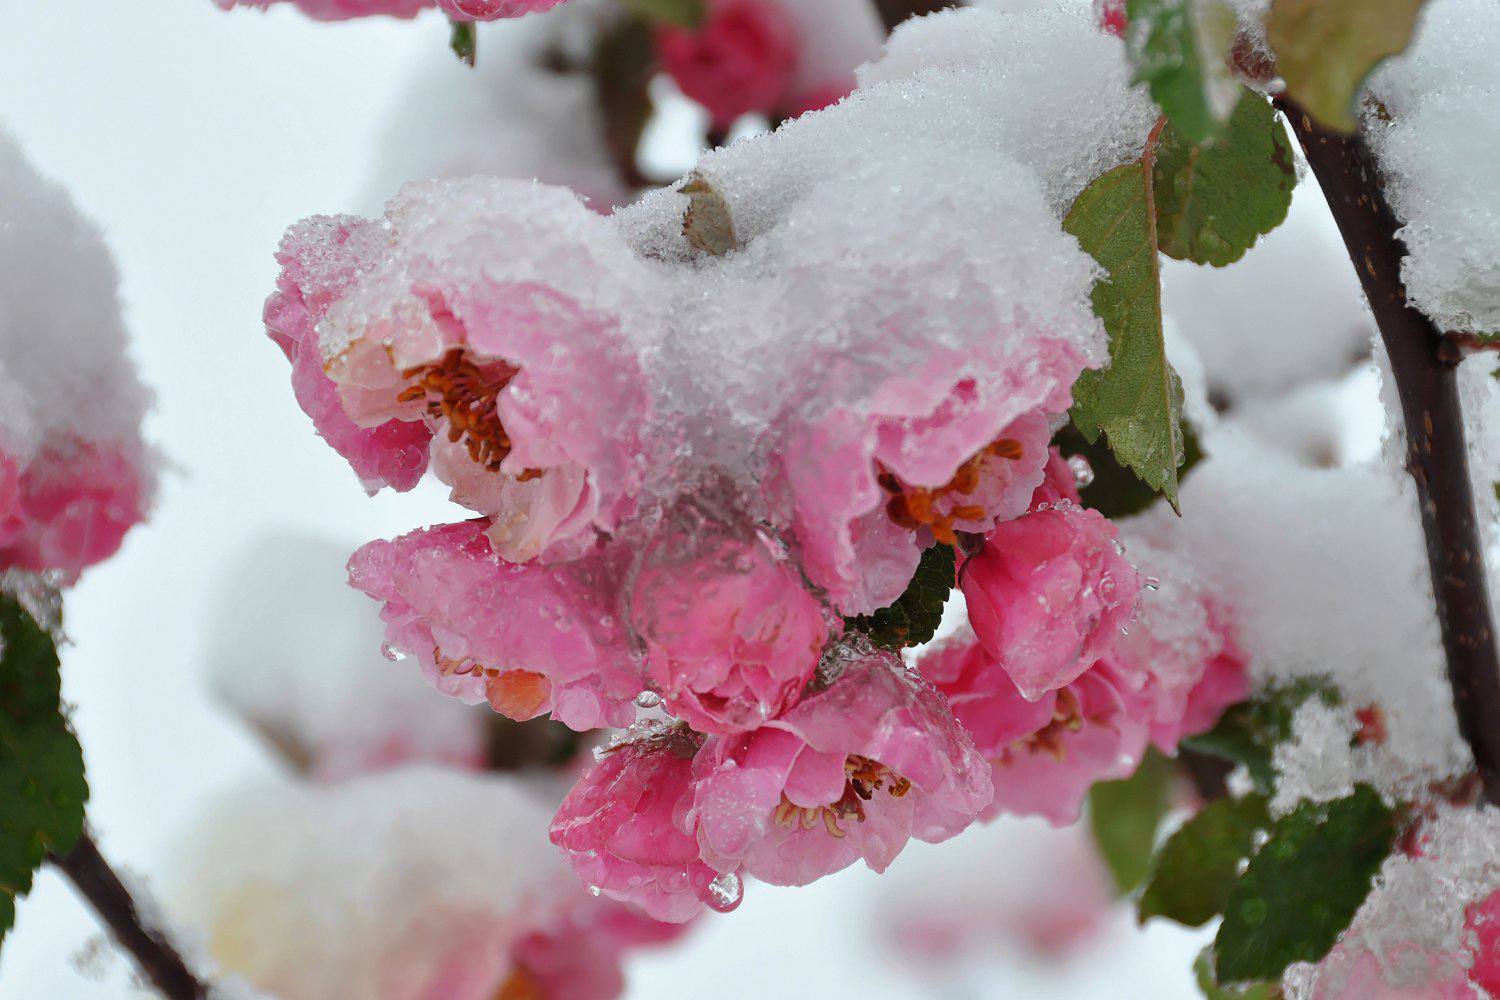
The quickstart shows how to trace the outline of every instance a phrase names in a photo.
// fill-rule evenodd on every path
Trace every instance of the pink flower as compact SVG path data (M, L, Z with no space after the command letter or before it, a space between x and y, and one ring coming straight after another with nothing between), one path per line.
M454 235L443 228L456 204L439 211L424 202L420 185L391 203L385 225L364 220L313 218L292 228L282 244L280 288L267 305L268 329L292 360L299 399L330 443L348 458L368 489L414 486L428 458L456 501L490 518L489 534L500 556L518 563L544 554L551 559L571 558L590 547L596 531L611 532L632 509L641 481L641 436L650 409L640 368L612 318L585 310L566 294L531 281L503 279L499 269L453 245ZM512 214L486 219L481 208L454 224L488 230L492 239L513 231L518 239L551 210L581 209L566 191L529 191L532 196Z
M854 641L826 658L824 668L835 675L830 683L757 731L737 736L710 738L693 763L694 787L692 810L703 858L721 872L743 872L772 884L804 885L861 859L877 873L889 866L911 837L934 843L950 838L967 827L991 799L988 769L936 690L904 666L897 655Z
M1483 902L1471 905L1466 912L1466 932L1471 938L1471 953L1474 959L1468 973L1469 979L1492 996L1500 996L1500 890L1488 896Z
M564 799L551 825L550 835L580 878L609 897L637 905L655 919L677 923L693 917L710 897L717 873L700 860L698 843L686 823L692 796L693 761L702 739L681 726L644 731L604 751Z
M956 716L971 735L979 752L993 765L994 799L984 818L1004 812L1022 815L1040 815L1059 827L1077 821L1088 788L1095 782L1128 777L1138 765L1147 745L1150 707L1126 696L1118 673L1108 659L1102 660L1061 688L1044 691L1034 702L1024 698L1005 667L970 632L952 637L922 657L918 668L948 699Z
M144 519L149 504L150 484L142 468L143 459L139 443L90 441L68 436L50 441L21 466L13 456L0 451L0 567L56 572L67 582L74 581L84 569L116 553L126 532Z
M1095 15L1101 29L1108 34L1123 38L1128 26L1127 7L1126 0L1095 0Z
M851 76L843 79L828 81L798 91L794 91L784 110L785 117L793 118L834 105L854 91L856 80Z
M793 22L774 0L709 0L703 24L694 29L671 26L659 28L656 34L656 51L666 71L675 79L683 93L706 108L717 127L725 128L744 113L777 111L791 86L800 47Z
M790 563L776 557L766 540L751 534L739 535L697 517L688 524L661 532L646 550L632 587L631 623L646 645L650 682L665 695L668 709L702 733L730 733L753 729L794 701L810 681L830 630L820 607Z
M277 2L293 2L307 16L320 20L341 20L367 16L380 15L409 18L435 5L456 20L489 20L518 17L528 13L548 10L564 0L215 0L225 10L237 7L266 8Z
M1180 715L1167 706L1162 706L1152 726L1152 742L1165 753L1174 753L1177 745L1182 739L1208 732L1216 725L1226 709L1249 696L1248 655L1240 648L1228 627L1225 613L1210 604L1208 621L1210 628L1219 639L1219 647L1204 664L1200 678L1189 690ZM1123 662L1130 662L1131 657L1129 652L1122 655ZM1126 642L1127 652L1132 647Z
M555 565L511 564L495 556L483 519L413 532L390 541L372 541L354 554L349 563L350 583L381 603L388 646L416 657L429 681L442 691L472 704L487 700L495 710L520 721L550 711L555 718L578 730L628 724L635 715L631 701L643 686L641 667L632 653L615 609L614 588L621 570L621 553L596 551L572 563Z
M1024 516L998 524L987 536L982 550L966 559L960 581L975 633L1026 698L1035 699L1074 680L1111 648L1133 612L1143 581L1118 549L1118 533L1113 524L1095 511L1075 506L1065 500L1043 505Z

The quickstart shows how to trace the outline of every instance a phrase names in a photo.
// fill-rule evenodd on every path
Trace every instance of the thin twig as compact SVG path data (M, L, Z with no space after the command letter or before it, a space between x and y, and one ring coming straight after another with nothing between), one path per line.
M183 958L161 931L142 918L135 900L101 853L86 830L66 855L50 854L48 860L66 875L109 929L116 942L131 954L139 968L161 994L171 1000L203 1000L209 995L209 988L194 975Z
M1407 468L1416 485L1432 583L1459 729L1471 748L1487 801L1500 806L1500 669L1471 480L1457 380L1457 358L1434 323L1409 302L1399 268L1406 249L1397 236L1398 222L1383 194L1374 157L1360 136L1345 137L1325 130L1292 101L1281 97L1276 103L1297 136L1325 196L1356 269L1389 356L1406 429Z

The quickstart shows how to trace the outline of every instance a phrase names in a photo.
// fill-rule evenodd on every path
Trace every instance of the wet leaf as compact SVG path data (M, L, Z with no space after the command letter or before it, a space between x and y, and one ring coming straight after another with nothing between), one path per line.
M913 579L901 596L890 606L868 615L857 616L846 619L847 628L866 633L875 644L895 649L918 645L931 640L941 620L943 608L955 585L956 559L954 547L935 543L923 552Z
M1152 916L1162 916L1190 927L1201 926L1221 913L1239 877L1239 864L1252 853L1256 833L1271 825L1265 796L1253 794L1240 799L1222 798L1209 803L1168 838L1155 858L1150 878L1138 904L1138 919L1143 923Z
M1090 824L1095 840L1121 894L1132 892L1146 877L1155 846L1156 833L1170 806L1172 763L1153 750L1149 750L1136 772L1129 779L1097 783L1089 791Z
M1153 100L1176 129L1192 143L1203 142L1218 132L1234 107L1238 87L1230 74L1227 57L1234 40L1237 23L1233 11L1220 0L1128 0L1127 54L1134 71L1133 82L1147 83Z
M722 194L703 176L695 171L678 190L689 197L689 205L684 215L682 232L689 245L697 252L720 256L738 247L730 209Z

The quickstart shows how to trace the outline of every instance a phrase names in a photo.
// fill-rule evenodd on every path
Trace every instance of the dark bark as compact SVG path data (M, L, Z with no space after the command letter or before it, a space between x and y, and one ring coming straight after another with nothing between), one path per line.
M131 955L142 973L162 995L172 1000L202 1000L208 996L208 987L194 975L180 954L161 931L143 920L134 899L101 853L86 830L70 852L64 855L50 854L48 860L66 875L106 925L116 942Z
M901 23L911 17L927 14L961 5L961 0L872 0L888 33Z
M1430 572L1459 729L1471 747L1486 800L1500 806L1500 655L1497 651L1457 383L1457 366L1462 356L1450 339L1408 301L1399 268L1406 249L1397 236L1399 223L1384 196L1373 156L1361 137L1328 132L1289 99L1276 101L1300 142L1340 230L1389 355L1406 431L1406 467L1416 485Z

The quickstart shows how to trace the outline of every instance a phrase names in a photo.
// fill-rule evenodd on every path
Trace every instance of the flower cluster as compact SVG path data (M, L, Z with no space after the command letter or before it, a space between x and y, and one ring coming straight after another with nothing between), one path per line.
M113 261L96 228L81 216L64 190L40 178L8 135L0 130L0 385L0 567L45 573L60 582L71 583L86 568L115 553L128 530L144 518L154 491L155 458L140 437L140 425L150 400L127 356Z
M436 7L455 21L486 21L523 16L529 13L547 11L564 0L214 0L223 10L238 7L266 8L277 2L292 2L306 15L314 19L331 21L378 15L411 18L426 9Z

